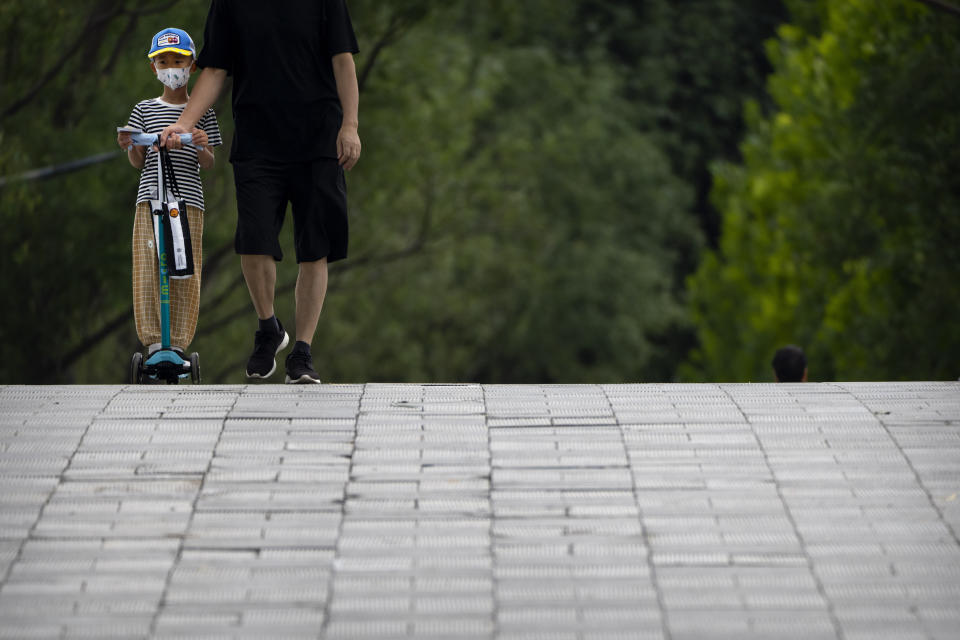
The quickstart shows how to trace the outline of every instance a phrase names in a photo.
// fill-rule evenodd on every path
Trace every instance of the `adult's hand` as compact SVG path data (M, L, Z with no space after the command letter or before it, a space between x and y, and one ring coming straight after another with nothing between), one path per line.
M337 139L337 150L339 164L349 171L357 163L361 150L361 146L358 131L359 122L358 117L358 110L359 94L356 75L355 64L351 53L345 52L332 56L332 64L336 82L338 95L342 107L343 117Z
M160 135L159 142L160 146L170 149L181 149L182 145L179 134L190 133L190 129L178 123L175 123L164 128Z
M361 153L361 142L356 128L348 125L341 127L337 139L338 163L348 171L354 167L358 161Z

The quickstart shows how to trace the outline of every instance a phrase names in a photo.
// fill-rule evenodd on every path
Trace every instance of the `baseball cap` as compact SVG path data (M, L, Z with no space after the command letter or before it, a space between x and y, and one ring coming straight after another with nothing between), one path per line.
M175 28L166 28L155 34L151 42L151 47L148 53L148 58L152 58L164 52L174 52L195 57L196 59L196 50L193 41L187 32L183 30Z

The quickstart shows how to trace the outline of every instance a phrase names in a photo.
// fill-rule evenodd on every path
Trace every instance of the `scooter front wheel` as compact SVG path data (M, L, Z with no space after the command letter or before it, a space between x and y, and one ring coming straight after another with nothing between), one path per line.
M130 362L128 380L130 384L141 384L143 379L143 354L140 352L135 352L132 357Z
M199 354L196 352L192 352L189 359L190 365L191 380L193 384L199 384L201 381L199 359Z

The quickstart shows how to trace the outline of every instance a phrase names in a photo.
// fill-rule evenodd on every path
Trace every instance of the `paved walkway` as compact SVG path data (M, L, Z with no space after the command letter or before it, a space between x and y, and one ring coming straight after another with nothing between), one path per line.
M0 637L275 638L704 638L960 638L960 383L885 383L881 384L524 386L404 385L165 387L0 387Z

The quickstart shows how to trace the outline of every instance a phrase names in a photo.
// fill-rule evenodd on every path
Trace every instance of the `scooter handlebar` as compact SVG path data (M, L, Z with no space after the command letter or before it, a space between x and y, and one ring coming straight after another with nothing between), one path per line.
M158 143L159 135L154 133L131 133L131 141L134 146L152 146ZM202 149L201 146L192 144L192 134L189 133L179 134L179 136L183 145L192 147L198 150Z

